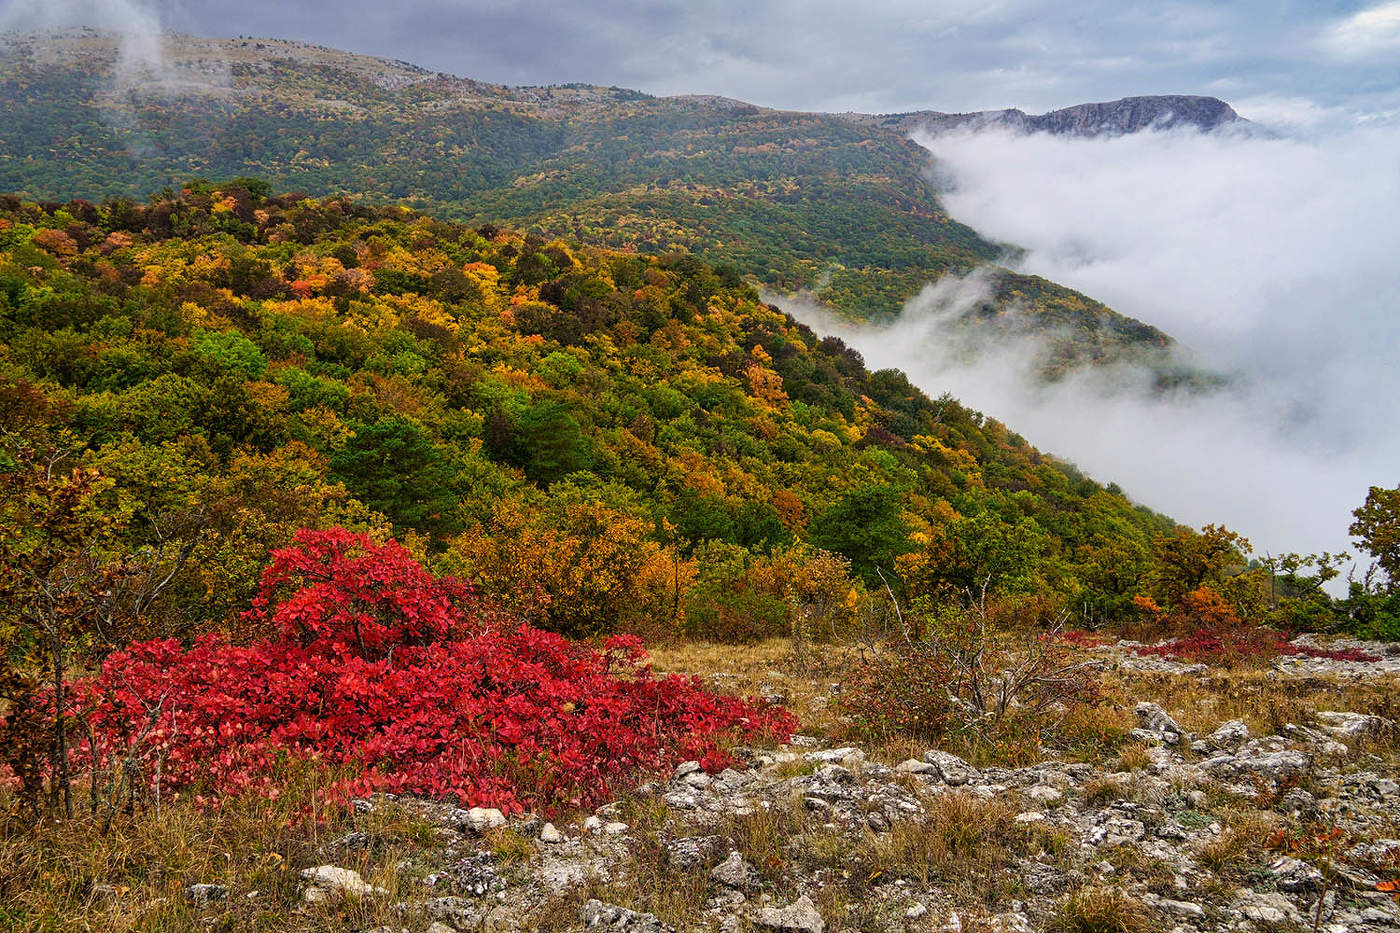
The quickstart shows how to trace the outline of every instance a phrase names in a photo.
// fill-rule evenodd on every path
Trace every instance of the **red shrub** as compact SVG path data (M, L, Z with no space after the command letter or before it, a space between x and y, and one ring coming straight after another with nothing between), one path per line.
M1238 628L1222 630L1198 629L1180 638L1154 645L1133 648L1135 654L1188 660L1207 663L1215 663L1256 659L1265 660L1284 655L1368 662L1377 661L1376 657L1355 649L1329 650L1293 644L1286 634L1269 629L1242 626Z
M435 578L394 540L378 546L368 536L337 528L328 531L300 530L292 547L272 552L272 561L262 574L261 587L244 619L271 623L280 640L336 653L352 647L362 657L376 657L397 646L423 644L466 633L467 624L460 607L475 595L470 587L453 578ZM277 600L290 584L293 592Z
M378 547L366 538L338 530L298 535L298 547L276 553L252 615L273 621L281 638L240 647L210 636L186 651L172 640L137 644L108 658L100 674L74 688L75 705L84 711L97 747L81 754L79 766L132 754L167 791L197 786L221 794L257 785L275 794L271 776L279 758L290 755L355 767L360 774L343 789L349 794L381 790L424 794L510 810L596 804L627 782L696 757L715 769L729 762L725 742L761 736L785 738L796 726L789 713L708 692L694 680L652 674L638 638L611 638L601 652L531 628L484 627L464 638L470 622L461 605L471 592L457 581L434 580L394 542ZM279 601L273 595L289 584L296 588Z

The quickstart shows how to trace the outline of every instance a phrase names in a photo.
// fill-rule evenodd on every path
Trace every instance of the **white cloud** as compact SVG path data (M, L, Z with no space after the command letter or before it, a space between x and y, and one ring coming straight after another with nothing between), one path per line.
M1400 51L1400 2L1393 0L1355 13L1330 25L1324 32L1321 38L1322 47L1340 58L1355 59Z
M898 366L933 396L948 390L1105 481L1117 481L1137 499L1192 525L1223 521L1272 552L1347 549L1350 514L1372 485L1393 486L1400 482L1400 270L1400 128L1353 128L1312 139L1154 133L1099 140L981 134L926 141L936 154L939 174L952 186L944 200L953 215L993 237L1027 247L1023 268L1071 286L1181 338L1206 366L1239 374L1232 390L1207 396L1150 400L1141 392L1140 373L1094 372L1049 389L1020 378L1035 347L1022 341L1005 342L973 359L948 348L948 320L957 315L967 283L926 290L891 330L859 329L845 333L874 366Z

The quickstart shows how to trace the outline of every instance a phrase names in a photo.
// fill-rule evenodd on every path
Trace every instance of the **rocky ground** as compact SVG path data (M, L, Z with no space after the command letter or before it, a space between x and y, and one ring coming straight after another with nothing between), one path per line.
M1395 722L1366 710L1299 707L1298 696L1347 697L1358 681L1393 692L1396 656L1375 645L1379 661L1353 662L1283 659L1255 676L1280 708L1300 714L1269 732L1236 717L1191 730L1155 701L1132 703L1135 725L1111 761L1044 760L1020 768L977 767L935 748L894 763L887 754L801 736L779 750L744 750L745 767L709 775L693 762L680 765L668 782L648 785L597 812L554 823L389 796L358 802L357 828L322 847L325 863L302 870L301 911L343 917L346 899L379 904L360 929L420 931L550 929L781 931L893 930L966 931L1303 931L1370 933L1400 930L1400 905L1377 887L1400 876L1400 786L1397 782ZM393 865L394 895L355 872L382 843L382 827L409 825L432 842ZM1197 705L1225 707L1230 675L1214 695L1200 694L1210 670L1135 672L1132 653L1109 648L1128 676L1150 676L1158 697L1196 693ZM234 897L236 892L189 890L188 898Z

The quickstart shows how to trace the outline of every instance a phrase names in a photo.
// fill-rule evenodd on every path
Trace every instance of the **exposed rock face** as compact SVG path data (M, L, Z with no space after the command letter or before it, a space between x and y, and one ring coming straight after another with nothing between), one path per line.
M1044 132L1053 134L1091 137L1124 135L1151 128L1168 129L1188 126L1208 133L1225 126L1249 124L1225 102L1213 97L1178 95L1126 97L1117 101L1082 104L1038 115L1028 114L1018 109L957 113L926 111L876 116L850 115L854 119L909 133L920 131L942 132L960 129L1007 129L1022 133Z

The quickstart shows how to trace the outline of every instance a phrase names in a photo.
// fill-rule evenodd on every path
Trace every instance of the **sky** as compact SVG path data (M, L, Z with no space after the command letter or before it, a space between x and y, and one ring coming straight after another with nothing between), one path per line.
M1033 111L1136 94L1191 93L1225 97L1246 114L1296 121L1340 110L1364 116L1400 113L1400 0L1172 0L1151 3L1096 0L726 0L651 2L636 0L371 0L290 2L270 0L5 0L0 26L71 23L146 28L150 24L201 35L294 38L348 50L410 61L433 69L489 81L530 84L578 81L629 87L660 94L714 93L775 107L836 111L975 110L1016 106Z

